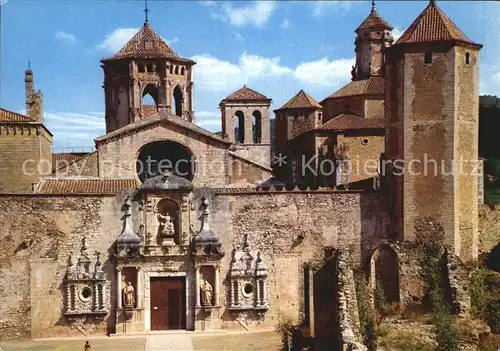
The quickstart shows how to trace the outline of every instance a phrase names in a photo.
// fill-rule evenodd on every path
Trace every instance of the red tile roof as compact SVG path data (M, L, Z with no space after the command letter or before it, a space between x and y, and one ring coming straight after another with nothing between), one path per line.
M314 130L338 131L353 130L378 129L384 129L385 124L383 119L368 118L364 118L352 113L344 113L339 115L328 121L321 126Z
M319 103L306 93L302 90L301 90L293 97L279 109L275 111L289 109L301 109L308 108L321 109L322 107Z
M27 116L11 111L1 108L0 109L0 122L35 122L34 120Z
M366 29L370 28L381 29L387 29L391 30L392 28L380 15L376 10L374 6L372 6L372 9L370 13L367 18L363 21L357 29L356 32L360 29Z
M44 179L38 186L37 193L44 194L116 194L122 190L128 188L138 188L140 185L139 181L132 179L63 179Z
M54 170L56 166L62 167L63 166L62 161L64 161L64 164L68 164L77 160L88 154L87 152L76 152L74 153L56 153L52 154L52 162L53 168Z
M109 58L102 60L105 61L129 58L168 58L194 62L194 61L183 59L153 30L149 22L145 22L143 28L131 38L119 52Z
M353 81L349 83L322 101L327 99L344 97L360 95L385 95L385 78L381 77L372 77L363 80Z
M264 95L257 92L245 86L242 87L242 88L234 92L226 97L223 101L246 101L250 100L257 101L267 101L271 100L269 99Z
M434 2L431 2L416 19L397 41L395 45L406 43L421 43L441 41L456 41L474 45L478 45L470 40L438 6L436 6Z

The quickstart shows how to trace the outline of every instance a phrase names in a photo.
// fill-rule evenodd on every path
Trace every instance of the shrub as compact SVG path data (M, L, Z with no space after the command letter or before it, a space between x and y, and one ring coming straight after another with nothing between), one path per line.
M458 334L452 323L453 319L448 305L445 299L445 293L443 277L442 264L441 259L444 252L443 245L443 230L441 226L437 225L431 220L421 222L420 226L423 230L417 233L418 260L421 270L421 278L427 283L426 298L433 316L433 323L436 328L436 340L438 344L437 351L459 351L459 343Z
M367 347L369 351L377 350L378 342L378 333L377 326L375 322L375 315L372 306L370 297L368 291L366 279L357 277L356 282L356 296L358 308L358 312L360 323L360 327L363 338L363 342Z

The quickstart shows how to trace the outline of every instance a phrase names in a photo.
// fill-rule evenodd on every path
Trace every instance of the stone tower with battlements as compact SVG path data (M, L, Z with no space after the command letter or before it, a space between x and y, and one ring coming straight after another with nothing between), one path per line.
M413 240L418 232L430 227L444 230L446 245L452 247L455 253L465 260L478 257L478 177L474 172L478 159L479 50L482 46L470 40L443 12L432 0L424 10L391 48L387 52L386 77L386 159L393 162L388 178L393 199L395 234L398 240Z
M101 61L104 72L104 81L106 116L106 129L107 133L156 114L159 110L166 110L190 122L194 121L193 106L193 94L192 67L196 62L180 57L152 28L147 19L143 26L117 54ZM146 101L145 96L149 96L150 102Z

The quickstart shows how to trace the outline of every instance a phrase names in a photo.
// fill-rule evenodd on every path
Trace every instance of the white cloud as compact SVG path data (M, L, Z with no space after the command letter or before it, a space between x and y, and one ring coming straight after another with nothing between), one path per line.
M281 24L280 27L281 28L286 29L290 27L290 22L286 17Z
M395 27L392 31L392 35L394 39L394 43L395 42L400 38L403 33L403 31L397 27Z
M0 0L0 6L1 6L7 3L9 1L7 0Z
M329 86L337 85L347 80L350 76L352 66L355 62L355 59L339 59L331 61L325 57L319 60L308 62L303 62L298 65L295 70L295 74L298 79L310 84Z
M139 28L117 28L112 32L106 35L104 40L98 47L107 51L111 53L115 53L119 51L139 30Z
M197 62L194 73L197 86L201 89L207 91L225 91L237 88L244 84L261 79L267 79L283 77L287 76L301 81L308 84L324 86L335 86L349 79L351 68L354 63L354 59L344 59L330 60L326 57L316 61L304 62L300 63L295 69L281 64L279 57L269 58L256 55L252 55L244 52L240 57L237 63L232 63L228 61L222 60L208 54L196 55L191 58Z
M179 42L180 41L179 38L176 37L170 40L163 39L170 45L172 45Z
M242 84L262 77L279 76L292 73L291 69L280 65L280 57L268 58L244 53L240 56L238 64L234 64L228 61L221 60L208 54L196 55L191 58L197 62L195 69L195 82L202 90L219 91L223 91L235 88Z
M69 127L67 128L88 129L104 129L105 125L104 113L91 113L87 114L70 112L44 112L44 119L47 125L57 128L62 128Z
M315 0L310 2L312 5L313 15L317 17L321 17L325 15L326 12L333 10L335 11L340 10L346 11L350 9L353 3L353 1L342 0L338 1L331 1Z
M209 7L214 6L216 5L216 1L208 0L202 0L198 2L203 6Z
M74 43L76 42L76 38L73 34L62 31L58 31L55 33L55 37L58 39L68 42Z
M221 117L220 112L216 111L195 111L195 123L201 127L207 129L215 131L221 130Z
M233 7L233 4L229 3L225 3L218 9L219 13L212 13L213 18L222 20L228 22L232 25L240 27L248 26L261 27L265 25L270 19L276 7L276 2L267 0L265 1L254 1L244 7Z

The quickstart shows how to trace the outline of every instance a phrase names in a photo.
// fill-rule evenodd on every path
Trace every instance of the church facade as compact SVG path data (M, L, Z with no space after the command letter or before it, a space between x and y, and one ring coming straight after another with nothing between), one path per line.
M426 155L458 167L459 158L477 162L479 45L469 40L433 1L395 43L389 25L374 8L356 31L356 64L352 70L352 81L319 103L302 90L276 112L275 156L286 155L291 162L283 166L272 163L270 129L270 98L245 86L220 101L222 133L212 133L197 126L193 106L193 61L180 56L145 22L143 28L115 55L101 61L104 74L106 134L95 139L96 151L82 155L39 154L35 160L45 160L51 170L49 175L32 174L30 179L17 178L19 167L12 165L3 176L1 197L0 286L9 303L0 305L0 336L8 338L122 334L160 330L200 330L273 328L283 318L306 322L318 339L334 342L332 329L346 331L341 308L355 320L356 312L339 297L341 285L354 298L342 265L337 265L323 281L319 278L330 260L348 255L350 262L365 268L371 279L389 279L397 289L394 299L404 304L424 294L411 263L402 249L429 222L444 229L445 244L464 262L478 258L478 178L472 173L419 175L421 163L409 174L397 175L397 160L407 164ZM52 142L41 116L41 94L33 92L31 71L26 71L30 105L27 117L0 109L0 136L2 162L8 158L6 140L20 144L27 135ZM377 263L397 269L381 278L375 272ZM301 171L301 156L314 157L307 174ZM325 162L335 165L333 174L325 175L321 171ZM374 172L365 171L358 165L375 160ZM152 97L154 106L143 103L146 94ZM349 333L340 335L345 344Z

